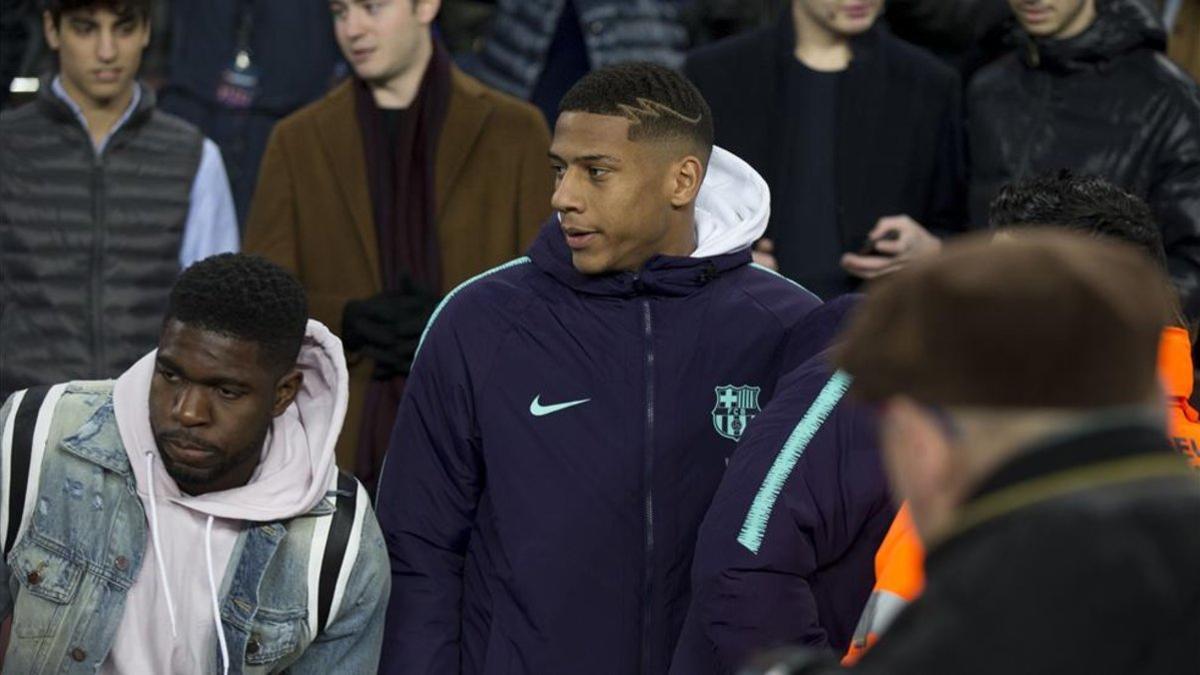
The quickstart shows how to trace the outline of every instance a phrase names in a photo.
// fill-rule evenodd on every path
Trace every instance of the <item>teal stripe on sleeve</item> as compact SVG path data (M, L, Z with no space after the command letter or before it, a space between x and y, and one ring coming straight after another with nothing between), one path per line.
M831 377L808 410L789 436L777 456L753 501L742 526L737 541L754 554L759 552L772 511L786 481L813 438L845 394L852 380L849 375L838 370Z
M491 275L524 264L531 263L531 258L523 256L481 273L463 282L450 291L438 305L432 314L423 331L414 357L414 361L418 356L428 334L435 321L443 310L456 294L466 287Z
M820 299L817 295L798 282L790 278L783 275L776 271L757 263L751 262L749 266L760 271L773 275L790 283L820 302Z

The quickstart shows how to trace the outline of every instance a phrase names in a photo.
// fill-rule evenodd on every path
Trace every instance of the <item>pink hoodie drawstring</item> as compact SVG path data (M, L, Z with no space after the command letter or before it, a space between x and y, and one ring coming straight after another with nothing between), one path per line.
M173 638L178 638L174 605L165 567L164 559L159 541L157 509L155 492L154 487L153 452L147 451L145 455L148 480L148 490L150 505L151 537L154 549L161 582L167 605Z
M215 581L212 557L211 536L214 517L210 514L207 518L206 529L205 546L207 569L214 620L223 662L223 674L228 675L229 669L229 654L226 640L220 616L219 603Z
M156 498L154 488L154 459L153 452L147 451L145 455L147 472L147 484L150 506L151 535L161 582L168 609L173 639L178 637L173 600L165 568L165 562L159 542L159 537ZM206 564L214 622L221 653L223 673L228 675L230 662L227 643L220 616L219 601L215 579L212 551L212 529L214 517L209 515L206 522L205 541Z

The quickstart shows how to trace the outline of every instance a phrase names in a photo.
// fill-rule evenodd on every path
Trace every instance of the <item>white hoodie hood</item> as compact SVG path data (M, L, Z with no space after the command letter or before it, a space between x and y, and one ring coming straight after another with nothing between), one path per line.
M697 248L691 257L699 258L727 254L748 248L765 233L770 215L770 192L766 181L745 161L725 149L714 146L709 161L707 171L696 201L695 220Z
M114 413L135 476L138 495L146 509L152 546L148 546L137 578L129 593L110 656L101 672L185 672L209 666L214 636L220 644L225 671L229 662L217 606L231 554L244 522L271 522L289 519L312 510L325 496L337 474L334 447L345 416L348 396L348 374L341 341L319 322L310 320L297 363L304 380L293 404L271 423L259 465L246 486L198 496L184 494L163 467L149 421L149 390L155 367L156 350L146 355L120 377L114 386ZM207 578L195 565L203 541Z

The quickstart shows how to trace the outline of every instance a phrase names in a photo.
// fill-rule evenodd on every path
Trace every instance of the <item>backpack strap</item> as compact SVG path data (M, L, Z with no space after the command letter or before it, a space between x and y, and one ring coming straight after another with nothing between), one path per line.
M340 471L332 478L329 495L334 497L335 513L320 517L314 528L309 557L309 623L312 640L336 620L350 575L356 563L360 545L364 518L370 500L362 486L351 474Z
M25 528L33 512L42 465L55 408L65 389L65 384L50 386L40 386L17 392L11 399L11 408L0 437L0 537L1 553L6 556L12 549L19 535Z

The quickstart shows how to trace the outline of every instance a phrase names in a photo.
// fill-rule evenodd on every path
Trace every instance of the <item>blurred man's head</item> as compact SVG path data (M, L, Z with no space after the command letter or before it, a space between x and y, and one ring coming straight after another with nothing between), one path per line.
M43 30L48 45L58 54L60 75L63 86L75 102L85 109L125 103L132 94L143 53L150 40L150 0L43 0Z
M273 419L284 412L294 399L303 380L295 365L307 325L307 304L304 289L288 272L264 259L242 254L221 254L194 264L181 275L170 295L169 306L159 341L156 365L149 396L150 420L163 465L182 490L193 495L233 488L246 484L258 463L264 440Z
M1065 39L1073 37L1083 32L1096 20L1096 0L1008 0L1010 5L1023 29L1033 37L1048 39Z
M909 501L917 527L930 541L945 535L956 509L982 478L1025 447L1050 434L1080 430L1097 418L1110 419L1130 415L1161 424L1162 404L1156 369L1160 331L1170 313L1165 275L1151 262L1129 246L1062 231L1047 230L993 243L982 234L949 245L941 256L920 262L871 288L835 357L837 365L854 377L856 395L882 406L881 437L888 473L898 496Z
M878 18L883 8L883 0L792 0L793 16L799 20L813 24L830 33L843 37L852 37L869 30Z
M551 206L559 213L575 267L585 274L636 270L655 254L687 256L695 249L694 206L714 143L711 110L696 87L680 74L665 67L641 62L598 69L578 81L561 101L550 154L557 180Z
M431 48L430 27L440 8L440 0L331 0L330 7L334 20L335 35L344 56L358 77L372 84L383 85L402 76L415 68L424 66Z
M1039 228L1064 228L1084 235L1123 242L1139 249L1165 273L1168 269L1162 235L1149 207L1145 202L1102 178L1094 176L1077 176L1068 171L1062 170L1011 183L1003 187L989 206L989 226L1000 232L1013 235ZM1181 311L1177 310L1171 324L1187 326Z

